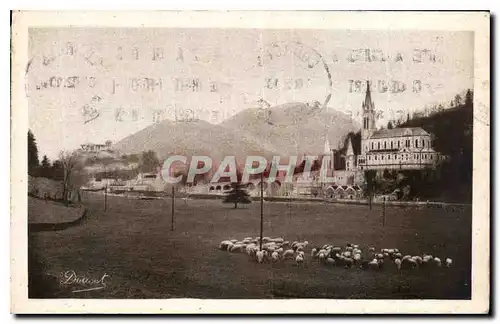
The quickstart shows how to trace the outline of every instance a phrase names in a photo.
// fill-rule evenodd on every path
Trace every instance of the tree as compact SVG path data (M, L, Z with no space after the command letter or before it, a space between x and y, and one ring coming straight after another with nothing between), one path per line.
M452 99L450 102L450 108L453 108L454 107L454 103Z
M248 204L252 202L249 195L241 183L232 183L231 186L232 189L228 193L224 200L224 203L234 203L234 207L236 210L238 203Z
M406 119L407 123L410 119L410 115L408 112L407 117L407 121Z
M468 89L466 93L465 100L465 105L467 106L471 106L472 108L473 102L473 91L472 93L471 89Z
M454 99L455 106L459 106L461 103L462 99L460 95L458 94L457 94Z
M156 172L157 168L160 164L160 162L155 152L151 150L149 150L142 153L142 157L141 162L139 168L141 172Z
M73 188L74 182L72 178L75 174L79 165L79 159L78 155L76 151L70 152L65 151L61 151L59 155L59 160L62 164L63 170L63 198L64 202L68 202L68 194Z
M51 165L50 161L46 155L44 155L41 164L40 175L43 177L50 178L51 172Z
M28 174L32 175L36 171L39 166L39 162L38 151L36 140L34 134L29 129L28 134Z
M393 124L390 120L387 125L387 129L393 129Z
M50 165L50 161L46 155L44 155L41 163L41 167L44 168L50 168L51 164Z

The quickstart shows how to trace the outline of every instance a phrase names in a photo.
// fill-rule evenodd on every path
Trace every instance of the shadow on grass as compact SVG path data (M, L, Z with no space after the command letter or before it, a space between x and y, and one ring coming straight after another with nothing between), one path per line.
M45 231L57 231L64 230L68 228L80 225L85 222L88 217L88 212L86 208L80 217L72 222L58 223L48 223L28 224L28 298L55 298L62 297L60 295L61 291L59 283L59 279L55 276L47 274L47 268L43 260L39 256L37 252L35 233Z

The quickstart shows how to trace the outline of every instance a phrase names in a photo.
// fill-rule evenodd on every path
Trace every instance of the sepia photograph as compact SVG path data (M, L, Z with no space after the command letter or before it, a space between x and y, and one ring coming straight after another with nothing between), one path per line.
M12 220L11 259L13 272L12 311L27 312L184 312L331 313L387 312L482 313L489 311L489 169L490 113L489 12L412 13L408 12L170 12L133 14L18 12L13 15L12 154ZM178 309L168 302L183 301ZM86 22L71 23L80 16Z

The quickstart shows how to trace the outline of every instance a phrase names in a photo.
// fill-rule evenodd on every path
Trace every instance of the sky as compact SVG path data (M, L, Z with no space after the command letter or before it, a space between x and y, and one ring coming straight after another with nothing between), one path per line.
M259 107L264 101L272 105L298 101L323 103L329 98L327 108L344 112L359 120L366 82L370 80L376 109L381 111L379 125L386 124L388 120L417 111L435 103L448 103L458 93L473 87L473 69L474 36L472 32L454 32L367 30L294 30L129 28L38 28L29 30L29 63L26 76L30 128L35 135L41 155L46 154L53 160L60 151L78 148L83 142L103 143L107 140L117 141L163 119L199 118L212 123L218 123L244 109Z

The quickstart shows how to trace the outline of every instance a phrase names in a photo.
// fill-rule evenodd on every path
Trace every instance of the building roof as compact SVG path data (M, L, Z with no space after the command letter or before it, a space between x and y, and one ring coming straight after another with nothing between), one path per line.
M408 127L406 128L383 129L374 132L370 139L385 138L399 137L408 136L413 136L428 135L430 134L420 127Z

